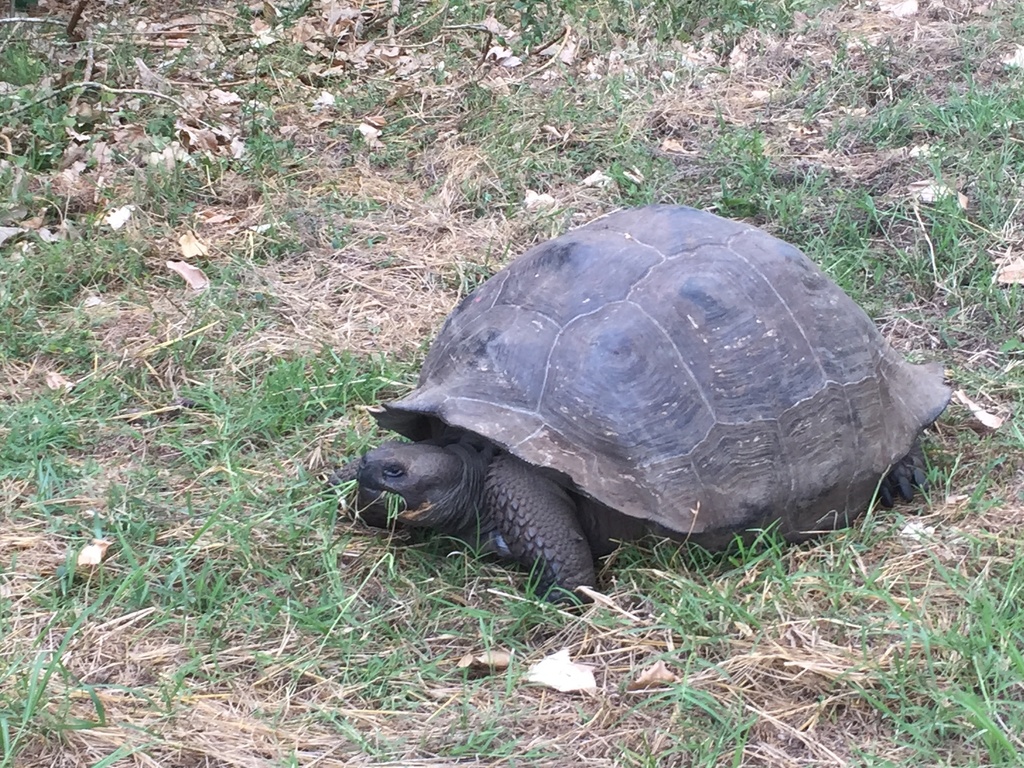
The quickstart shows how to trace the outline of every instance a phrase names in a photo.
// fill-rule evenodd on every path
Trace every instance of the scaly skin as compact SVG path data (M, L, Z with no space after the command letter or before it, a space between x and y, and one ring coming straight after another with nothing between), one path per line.
M878 491L878 498L883 507L888 508L893 507L897 497L908 503L913 500L915 489L925 490L927 486L927 478L924 471L925 461L923 452L918 440L913 446L908 454L893 466L889 473L882 479Z
M554 600L563 600L579 585L594 586L596 577L591 549L577 519L575 505L561 486L539 473L537 469L510 455L497 456L490 464L485 485L485 512L507 546L511 558L529 569L536 569L538 595Z
M639 538L647 529L641 521L627 520L633 525L612 525L611 511L581 512L564 488L531 465L506 453L497 456L460 442L441 446L424 443L389 443L338 469L331 478L333 484L359 479L360 516L371 525L387 527L387 511L379 496L384 490L402 495L407 507L398 515L398 522L415 527L429 528L463 540L483 552L490 552L537 572L537 594L553 601L565 600L578 585L595 586L594 551L579 522L581 513L592 535L597 530L605 534L592 536L599 555L603 535L614 540ZM915 487L924 487L923 458L918 445L879 482L879 503L890 507L898 497L910 501ZM400 476L384 476L384 467L405 470Z

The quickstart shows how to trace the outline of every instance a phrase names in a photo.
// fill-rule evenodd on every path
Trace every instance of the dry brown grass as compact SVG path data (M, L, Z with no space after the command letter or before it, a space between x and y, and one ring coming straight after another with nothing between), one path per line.
M458 135L460 102L475 79L498 92L531 87L529 71L483 75L468 64L443 85L422 84L416 119L437 117L438 139L418 154L414 170L376 166L363 146L340 139L308 109L313 87L280 94L279 124L296 127L301 171L255 179L231 170L203 189L190 225L211 248L208 269L235 269L238 295L268 297L269 311L251 318L244 303L195 300L161 282L91 291L101 302L50 316L54 322L86 322L102 353L91 376L115 382L131 406L114 417L76 416L95 439L90 452L70 452L76 470L94 462L63 498L40 498L39 478L0 479L6 525L0 536L0 618L5 623L0 649L25 679L59 657L62 671L50 680L14 766L385 766L500 765L691 765L692 745L735 732L735 754L724 748L721 764L780 767L857 765L869 751L898 764L921 760L921 750L870 697L934 709L931 688L898 696L890 689L919 674L952 691L969 679L969 660L922 646L929 633L955 632L972 608L960 587L1011 573L1024 527L1024 471L1013 455L986 473L992 445L968 441L961 410L935 436L937 462L956 480L952 496L936 488L934 506L916 520L937 530L935 539L907 539L881 514L870 519L878 535L852 533L750 562L741 573L719 562L708 576L671 568L651 553L613 558L603 577L617 609L593 605L576 613L520 606L521 576L495 566L471 567L401 548L388 535L358 530L342 544L318 539L303 510L287 523L277 522L273 498L331 459L354 431L372 432L364 413L309 427L310 437L286 453L268 451L196 472L159 436L178 427L176 397L212 371L163 352L190 338L201 316L205 340L224 347L209 359L221 387L247 386L246 372L272 361L329 349L412 361L460 297L506 259L567 225L617 205L616 194L557 177L550 186L560 206L555 213L498 207L478 211L464 191L499 186L487 152ZM696 196L718 182L710 147L729 126L760 131L775 174L796 183L813 173L874 194L879 204L899 198L916 173L906 147L881 150L867 142L829 143L834 125L912 88L940 99L962 65L961 25L987 19L964 3L925 2L912 23L870 7L844 5L803 20L787 36L748 32L730 55L717 56L637 111L630 131L649 134L677 167L676 183ZM898 347L939 351L992 385L995 406L1013 402L994 371L999 357L989 339L968 332L985 324L984 308L964 307L969 344L950 352L935 324L960 298L942 287L912 308L883 306L879 318ZM242 608L225 620L132 592L134 573L149 569L152 589L218 576L255 602L282 595L307 606L338 597L338 624L303 623L285 610L255 626ZM116 549L100 573L71 585L54 577L91 530L92 513L124 520L136 550ZM524 666L560 648L597 669L598 694L564 695L518 683ZM47 392L45 376L57 359L42 353L31 359L0 359L0 405L20 406ZM613 60L595 49L577 73L632 67L637 104L665 65L657 53L636 51ZM136 232L152 275L177 251L176 234L153 208L141 211ZM462 654L511 639L517 644L510 673L468 681L456 665ZM133 541L127 509L109 509L112 490L140 485L154 540ZM669 658L686 687L629 693L626 684L657 658ZM878 239L882 253L925 251L927 229L913 220ZM986 764L963 728L934 748L943 765ZM285 257L267 258L253 227L273 222L299 246ZM841 58L846 85L808 119L807 95L830 83ZM385 680L352 675L391 656L408 660ZM865 80L879 59L865 49L889 46L891 71L874 85ZM223 416L203 410L187 420L205 440ZM827 229L825 202L807 200L808 220ZM684 597L707 591L706 613L684 613ZM719 593L758 618L756 627L734 618ZM0 680L0 696L21 696L25 680ZM458 749L483 731L496 734L476 752ZM790 78L808 60L818 66L798 89ZM127 165L109 183L123 192L134 184ZM1020 245L1020 226L1007 224L1002 243ZM419 43L440 59L448 37ZM555 67L534 92L565 83ZM349 203L340 213L319 204L329 195ZM979 68L982 82L1005 76L995 65ZM141 421L130 440L118 427L128 419ZM154 382L150 389L134 389L140 370ZM308 525L305 538L289 538L288 526ZM344 575L345 591L330 592L335 574ZM910 634L894 615L921 628ZM75 209L97 207L85 196Z
M332 679L333 660L311 635L289 626L267 627L264 638L226 628L215 649L189 639L187 621L169 632L158 608L150 607L83 624L67 647L61 647L62 632L46 630L52 614L32 609L31 594L65 555L49 536L30 530L0 538L5 559L17 549L19 568L4 580L5 597L15 606L4 644L44 654L60 650L70 680L50 684L51 712L62 720L94 717L96 702L83 692L81 682L89 682L106 713L107 726L37 735L23 753L26 765L69 766L92 764L130 745L133 765L261 766L290 761L319 765L451 765L443 756L478 719L500 716L516 734L522 752L533 749L558 753L531 763L542 766L564 765L569 759L599 766L621 765L623 749L666 752L675 737L694 738L695 712L656 703L658 691L625 692L625 684L656 657L673 656L690 640L667 628L642 600L628 620L610 624L603 608L592 608L557 632L531 638L529 658L519 658L512 668L566 646L574 657L595 666L600 694L570 697L539 688L517 687L511 697L501 680L466 685L454 665L464 652L476 650L474 638L425 634L414 640L424 657L442 660L445 677L420 680L414 667L403 673L418 701L411 712L374 705L375 680L355 685ZM755 723L744 747L743 766L845 766L857 764L855 749L882 746L891 761L914 756L895 736L891 722L865 701L862 690L879 689L922 658L922 646L908 643L898 624L873 629L867 647L862 644L863 620L784 617L756 632L738 623L704 663L691 668L685 680L690 691L707 693L710 705ZM957 625L965 599L934 579L931 546L887 542L861 554L861 569L879 568L891 598L909 609L926 600L919 617ZM923 522L943 527L952 542L946 562L952 567L987 568L1008 555L992 555L966 562L950 532L961 513L940 509ZM831 559L835 541L791 553L793 571ZM189 687L162 700L177 669L197 662ZM405 744L402 757L374 759L367 753L367 742L392 752L396 744ZM997 520L1003 541L1020 534L1019 509L1014 530ZM376 556L374 543L347 553L353 559ZM624 584L612 597L620 601L637 600L637 594ZM684 755L667 756L659 765L689 765ZM389 651L369 645L363 651L368 658ZM814 596L815 585L797 583L791 586ZM850 607L856 617L872 607L855 604ZM466 587L467 600L487 584ZM831 585L823 584L817 594L825 602ZM359 656L349 656L344 663L359 666ZM812 605L803 609L809 617L819 613ZM752 571L743 578L755 583L759 575ZM183 529L168 537L188 538ZM268 557L274 544L263 542Z

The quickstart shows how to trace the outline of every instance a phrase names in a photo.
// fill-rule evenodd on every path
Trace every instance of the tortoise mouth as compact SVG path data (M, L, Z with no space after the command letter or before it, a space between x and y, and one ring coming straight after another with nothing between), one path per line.
M378 488L371 484L359 483L356 501L358 509L363 510L375 509L386 515L388 524L397 519L404 522L409 519L406 501L400 494L387 490Z

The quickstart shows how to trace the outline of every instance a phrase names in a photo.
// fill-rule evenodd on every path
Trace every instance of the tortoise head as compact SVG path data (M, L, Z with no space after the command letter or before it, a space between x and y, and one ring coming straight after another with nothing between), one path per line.
M468 523L467 514L477 508L482 487L483 462L460 446L437 446L432 444L388 442L364 455L357 473L360 505L368 505L380 500L384 493L400 495L405 505L398 515L399 522L418 527L428 527L452 533Z

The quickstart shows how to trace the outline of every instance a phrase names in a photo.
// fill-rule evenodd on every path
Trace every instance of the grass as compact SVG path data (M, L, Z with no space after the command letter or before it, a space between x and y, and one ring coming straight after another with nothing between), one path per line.
M261 35L262 11L188 3L88 9L85 43L70 49L62 25L0 24L0 226L24 229L0 245L0 766L566 765L625 766L1014 766L1024 757L1024 620L1020 619L1024 443L1024 290L994 281L1000 260L1021 255L1024 72L1003 66L1024 26L1020 8L995 4L985 13L925 3L907 20L865 4L600 2L498 3L490 7L368 3L328 31L319 2L284 5L271 42ZM569 610L525 598L526 574L470 557L448 542L356 526L323 483L327 470L381 440L365 407L408 391L433 333L456 301L527 246L618 206L680 201L754 223L800 246L868 310L895 345L914 359L941 359L956 387L1007 423L987 431L955 402L928 436L931 493L911 506L872 511L854 528L796 548L771 539L718 556L664 543L622 549L605 562L599 584L612 603ZM561 694L524 682L529 665L560 648L595 669L597 694ZM464 653L511 651L509 669L485 675L458 666ZM203 269L211 288L195 295L164 264L179 257ZM660 659L678 682L633 692L627 684ZM935 179L965 194L922 203L907 185ZM78 555L94 538L111 542L101 566L77 566ZM506 69L484 55L499 43L524 60ZM554 209L526 209L526 190L552 195ZM135 206L122 229L106 223L109 211ZM179 243L192 231L206 250L185 255ZM612 179L605 187L582 183L595 170ZM502 27L493 36L481 26L490 12ZM89 79L107 89L59 87ZM553 41L565 60L539 53ZM313 106L328 91L334 106Z

